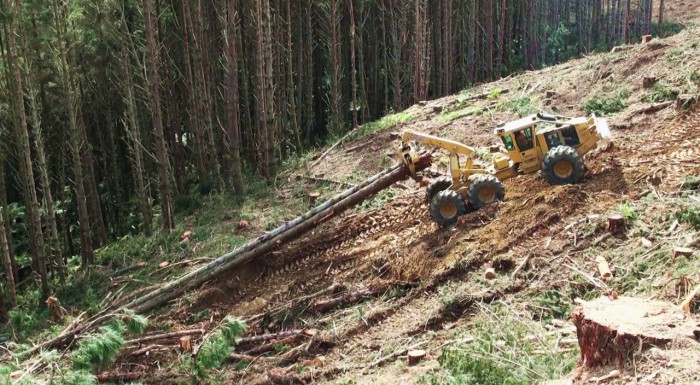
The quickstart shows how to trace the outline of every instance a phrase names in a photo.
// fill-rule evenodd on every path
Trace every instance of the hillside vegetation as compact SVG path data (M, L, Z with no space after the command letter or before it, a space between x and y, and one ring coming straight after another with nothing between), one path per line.
M338 144L336 137L323 148L284 158L271 182L249 177L246 196L197 190L173 200L174 224L172 232L131 233L97 249L91 269L86 269L79 256L68 260L66 284L55 284L53 296L65 310L45 306L40 287L17 292L20 305L9 311L6 332L8 349L0 370L8 383L29 384L153 383L330 384L582 384L620 369L620 376L605 383L696 384L700 343L684 340L640 351L627 361L596 368L582 366L576 331L570 317L578 299L625 296L656 299L679 305L700 281L700 136L700 29L697 10L668 0L671 17L684 16L678 33L593 54L475 86L446 97L421 102L359 127ZM105 325L63 347L22 358L21 352L108 308L173 279L290 220L329 197L396 163L397 133L406 128L454 139L475 147L482 161L490 158L489 146L499 144L492 131L496 125L537 111L579 117L593 112L609 119L614 144L588 154L584 181L580 185L550 186L538 173L505 181L506 201L463 216L453 228L441 228L429 218L423 187L411 180L399 183L291 243L282 245L261 259L235 269L145 316L119 310ZM447 173L447 155L436 150L430 176ZM624 231L614 233L608 230L608 218L616 213L624 217ZM600 256L613 268L613 278L604 281L597 271ZM407 365L408 350L425 350L426 358L416 365ZM177 332L189 335L148 341L142 337ZM697 301L687 319L700 324ZM677 247L691 248L690 254L675 255ZM485 276L486 268L494 268L496 277ZM654 85L644 84L652 76Z

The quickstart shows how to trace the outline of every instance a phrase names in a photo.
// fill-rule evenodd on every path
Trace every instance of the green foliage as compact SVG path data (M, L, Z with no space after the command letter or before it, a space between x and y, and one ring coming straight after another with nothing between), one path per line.
M699 190L700 188L700 177L696 176L695 176L690 175L686 176L685 180L681 187L682 190L689 191Z
M687 77L689 81L697 85L700 85L700 72L696 71L697 70L693 70L688 73Z
M202 207L202 202L200 198L196 196L192 195L183 195L175 198L173 202L173 208L174 214L184 216L191 216L194 212Z
M486 110L482 107L478 106L472 106L465 108L454 111L448 112L446 111L440 115L440 120L445 122L449 122L468 116L476 115L480 115Z
M696 230L700 230L700 205L696 204L689 204L681 208L676 214L676 217L678 221L683 223L687 223L694 227Z
M662 25L660 25L656 22L652 23L653 36L657 36L666 37L680 33L684 28L684 26L676 21L665 19Z
M374 122L367 123L361 126L359 130L360 132L360 137L368 135L373 133L382 131L393 128L398 124L406 123L416 117L416 115L410 113L402 112L399 113L388 115Z
M392 199L396 196L396 190L389 188L378 193L374 198L367 200L363 201L358 207L362 209L373 208L379 208L383 207Z
M144 333L148 325L148 319L141 315L137 314L130 309L124 309L125 316L125 325L127 333L135 334L139 334Z
M676 99L680 92L677 90L669 88L665 85L661 83L655 83L649 93L646 94L641 97L641 100L645 102L650 102L657 103Z
M99 328L97 333L91 333L81 339L76 348L71 355L74 369L88 371L98 369L112 362L125 343L124 337L126 333L139 334L146 330L147 324L147 318L136 314L128 309L109 325L103 326Z
M538 383L544 380L560 378L576 366L578 352L560 353L555 347L557 337L549 335L543 325L532 321L530 315L517 316L511 308L496 305L492 310L485 306L481 306L482 314L477 318L477 322L469 329L474 342L462 345L456 345L443 351L438 360L442 369L423 376L419 379L418 384L425 385L520 385ZM532 336L537 338L533 343Z
M219 369L230 354L233 346L239 339L243 335L247 332L247 326L243 320L227 315L216 330L207 337L197 352L195 362L192 368L197 376L201 378L207 378L210 370Z
M629 222L635 221L638 217L634 207L633 207L631 203L627 202L629 203L625 203L618 206L617 211Z
M559 290L549 290L542 293L540 296L536 298L535 302L544 312L541 318L556 318L563 319L568 316L570 305L568 300Z
M100 368L110 363L124 345L124 327L118 323L112 325L100 327L99 332L87 335L78 345L76 350L70 355L73 362L73 367L78 370L92 370Z
M583 107L590 113L595 113L601 115L606 115L619 112L627 108L626 100L629 96L629 92L626 90L620 90L610 95L603 95L599 94L592 98L584 102Z
M535 113L538 111L533 105L533 101L529 96L521 97L509 100L503 106L509 111L518 114L521 118Z

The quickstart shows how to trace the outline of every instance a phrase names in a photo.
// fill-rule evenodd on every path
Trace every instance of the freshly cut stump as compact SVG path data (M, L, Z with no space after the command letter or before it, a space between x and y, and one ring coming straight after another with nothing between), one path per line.
M425 350L413 350L408 352L408 366L412 366L416 365L426 357L427 353Z
M659 346L681 339L695 339L694 331L700 321L687 314L674 304L637 298L622 297L612 300L607 297L601 297L592 301L577 300L578 306L572 317L577 330L578 343L581 351L580 364L588 368L612 364L623 365L635 354L653 345Z

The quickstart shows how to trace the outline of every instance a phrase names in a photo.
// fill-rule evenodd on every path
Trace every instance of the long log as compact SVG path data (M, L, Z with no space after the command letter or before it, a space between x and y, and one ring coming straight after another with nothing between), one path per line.
M301 216L254 240L177 279L134 299L122 306L138 313L145 313L218 276L235 267L267 254L272 250L287 242L297 239L307 232L395 183L408 177L410 172L404 164L398 164L392 168L378 174L359 185L337 195ZM85 323L73 325L61 334L18 354L22 358L29 357L41 349L48 349L67 344L79 335L95 328L118 313L110 313L110 309L105 309ZM430 166L432 159L430 154L423 153L416 165L416 171L423 171Z
M301 216L254 240L181 277L166 284L162 287L132 301L124 306L140 313L145 313L179 296L188 290L192 289L236 267L268 253L280 245L296 239L312 229L379 192L408 177L410 172L404 164L398 164L392 168L378 174L358 186L348 189L332 198ZM420 171L430 166L432 157L428 153L422 154L416 166L416 170Z

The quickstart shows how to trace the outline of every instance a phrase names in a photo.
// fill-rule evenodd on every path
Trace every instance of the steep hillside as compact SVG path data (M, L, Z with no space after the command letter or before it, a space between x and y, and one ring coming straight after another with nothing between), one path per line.
M696 384L700 379L697 369L700 346L696 341L676 341L664 347L654 347L617 364L591 369L580 367L576 331L569 317L578 299L629 296L680 303L700 280L700 198L697 194L700 184L700 28L696 24L699 10L688 2L670 1L669 15L683 20L686 28L677 35L586 57L548 68L516 75L442 99L417 103L408 109L362 127L328 151L290 162L276 181L277 190L258 186L241 206L222 197L206 198L203 209L195 210L202 202L180 202L184 219L174 235L150 238L130 237L97 252L101 266L88 273L92 281L104 281L107 298L95 300L97 289L80 282L57 293L71 313L86 303L116 303L158 283L164 282L287 220L311 206L309 192L318 191L323 199L396 163L397 133L407 128L459 140L477 148L482 161L491 157L488 148L499 143L492 133L497 124L539 111L579 117L593 111L609 118L614 144L589 153L584 183L572 186L550 186L538 173L505 181L506 200L461 218L455 227L442 229L429 218L423 187L411 180L402 182L297 240L181 298L150 316L148 334L174 332L191 335L190 339L144 339L128 342L115 363L103 367L97 379L104 382L182 383L192 381L194 363L182 353L211 337L228 314L242 318L250 328L222 368L206 372L211 383L270 384L473 384L586 383L617 368L622 373L606 383ZM429 178L447 172L447 155L436 150ZM607 219L614 213L624 216L625 228L618 233L609 232ZM596 257L603 257L613 268L612 279L600 279ZM408 350L423 350L427 356L415 365L407 365ZM674 255L673 249L681 246L691 248L691 255ZM30 377L34 361L15 377ZM687 316L686 321L700 323L698 316ZM39 358L36 368L49 369ZM60 324L44 334L57 334ZM495 276L485 275L487 268L495 269ZM42 336L29 336L31 341L42 341Z
M646 107L679 98L691 101L700 94L700 30L691 23L679 34L511 77L442 99L419 104L363 128L299 177L289 171L284 177L290 180L268 202L272 205L285 205L284 200L318 188L326 194L358 181L390 165L397 143L395 134L405 127L452 138L483 149L497 142L491 132L496 124L539 110L571 116L586 114L588 109L598 110L610 119L615 145L588 155L585 182L575 186L550 186L538 175L522 176L505 182L507 197L502 203L461 218L455 228L441 229L429 219L421 187L410 180L382 193L353 212L319 228L303 238L179 301L152 320L153 329L211 329L230 313L248 320L251 335L285 332L267 345L246 339L216 377L227 383L428 384L532 383L566 378L583 383L614 368L603 368L590 372L575 370L579 352L568 317L576 298L592 298L613 293L679 302L700 278L697 251L690 257L673 258L670 251L677 246L698 247L700 206L697 194L700 165L700 109L669 106L653 113L644 113ZM635 358L612 383L692 384L698 382L697 368L700 344L680 345L675 348L653 349ZM146 351L139 347L126 351L104 375L137 372L144 382L175 382L185 378L175 347L158 346ZM606 230L606 218L617 211L626 217L627 229L616 236ZM602 256L614 267L614 278L606 282L597 277L596 256ZM406 366L407 349L425 349L428 357L416 366ZM437 151L433 173L445 172L446 158ZM496 268L496 278L486 279L482 272L488 267ZM265 225L265 217L250 218L255 229ZM654 76L657 84L644 89L644 78Z

